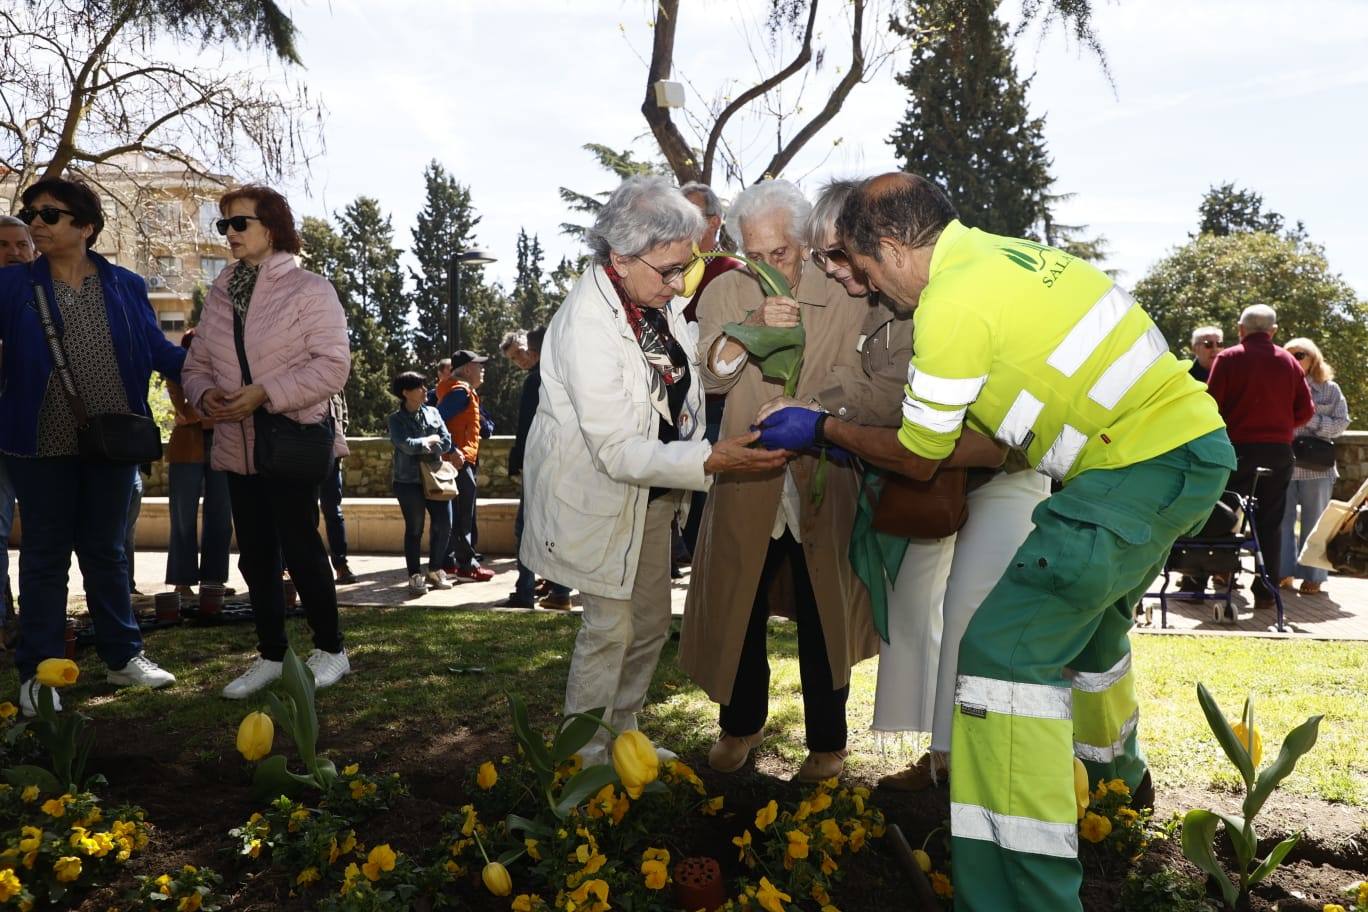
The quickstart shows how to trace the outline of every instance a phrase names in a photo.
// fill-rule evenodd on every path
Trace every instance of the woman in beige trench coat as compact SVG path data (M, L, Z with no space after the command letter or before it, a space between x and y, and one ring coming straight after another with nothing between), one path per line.
M695 554L679 655L683 668L720 706L721 735L709 755L710 766L726 773L740 768L761 740L767 715L769 671L764 639L772 584L790 582L796 609L808 755L796 777L810 782L839 774L847 752L845 709L851 666L879 652L865 590L847 559L858 485L854 467L828 463L825 497L815 506L809 493L818 458L801 454L783 470L746 478L718 475L709 496ZM747 432L760 406L783 393L781 384L763 378L757 364L722 329L727 322L788 326L801 316L807 342L796 395L852 420L885 396L900 397L905 372L870 378L863 372L859 344L861 319L852 319L851 308L866 307L809 262L803 227L811 206L792 183L770 180L742 191L728 213L728 227L746 256L779 268L794 289L794 298L765 298L755 277L740 269L716 278L703 295L698 309L700 374L708 391L726 394L721 434L727 437Z

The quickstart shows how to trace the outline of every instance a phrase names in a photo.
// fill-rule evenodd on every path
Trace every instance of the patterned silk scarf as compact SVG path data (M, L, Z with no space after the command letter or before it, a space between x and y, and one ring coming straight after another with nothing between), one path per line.
M642 308L629 298L621 278L610 263L605 270L623 306L625 314L647 362L653 370L648 373L652 406L667 421L674 425L676 419L670 412L666 387L674 384L685 375L685 359L682 350L670 331L665 313L662 309Z
M234 309L245 324L246 315L259 272L259 267L250 266L244 261L239 261L230 276L227 287L228 295Z

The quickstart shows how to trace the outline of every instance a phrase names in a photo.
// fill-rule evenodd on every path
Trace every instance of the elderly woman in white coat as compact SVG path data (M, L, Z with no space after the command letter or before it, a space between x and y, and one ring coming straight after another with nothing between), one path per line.
M704 227L702 215L672 184L659 177L631 177L609 197L586 237L594 258L552 320L542 347L542 394L527 442L524 473L528 507L520 551L521 561L538 574L581 591L584 610L566 687L566 714L604 707L604 720L618 731L634 729L671 620L670 575L670 522L688 509L684 490L706 490L713 474L774 471L789 454L746 448L759 436L755 432L710 444L703 438L703 389L699 379L694 329L682 318L686 276L698 272L692 251ZM602 728L581 754L586 764L604 761L609 737Z

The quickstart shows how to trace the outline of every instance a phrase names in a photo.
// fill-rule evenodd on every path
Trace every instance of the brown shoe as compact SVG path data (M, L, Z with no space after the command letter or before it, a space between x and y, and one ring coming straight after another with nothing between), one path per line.
M708 757L709 766L714 770L723 773L733 773L745 764L752 750L762 743L764 736L763 729L747 736L734 736L724 732L710 750Z
M1295 578L1291 576L1282 578L1279 582L1279 588L1286 590L1293 590L1295 587Z
M905 770L880 778L878 786L897 791L919 791L947 781L949 770L946 755L936 756L929 750L914 763Z
M1321 583L1305 580L1300 585L1299 591L1303 594L1319 594L1324 591Z
M551 594L540 600L538 604L542 608L551 610L568 611L572 608L569 595L563 595Z
M826 752L810 752L794 777L795 781L806 783L816 783L839 776L843 770L845 758L849 755L848 749L842 749L838 751Z

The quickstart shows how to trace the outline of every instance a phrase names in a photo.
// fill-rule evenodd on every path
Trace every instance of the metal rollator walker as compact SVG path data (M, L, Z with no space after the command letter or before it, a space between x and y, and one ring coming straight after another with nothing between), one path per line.
M1255 522L1258 507L1257 488L1259 480L1273 474L1269 468L1256 468L1252 490L1247 494L1226 490L1206 523L1194 536L1176 539L1167 561L1160 591L1146 593L1145 598L1158 598L1161 608L1161 628L1167 629L1168 600L1213 601L1213 620L1234 623L1237 615L1232 600L1237 575L1241 567L1242 554L1247 553L1253 556L1256 576L1272 594L1276 608L1275 628L1280 632L1286 632L1283 603L1275 574L1271 577L1265 564ZM1223 575L1226 580L1224 591L1188 590L1170 591L1170 575L1176 573L1185 578L1202 578ZM1152 605L1146 608L1147 619L1152 619Z

